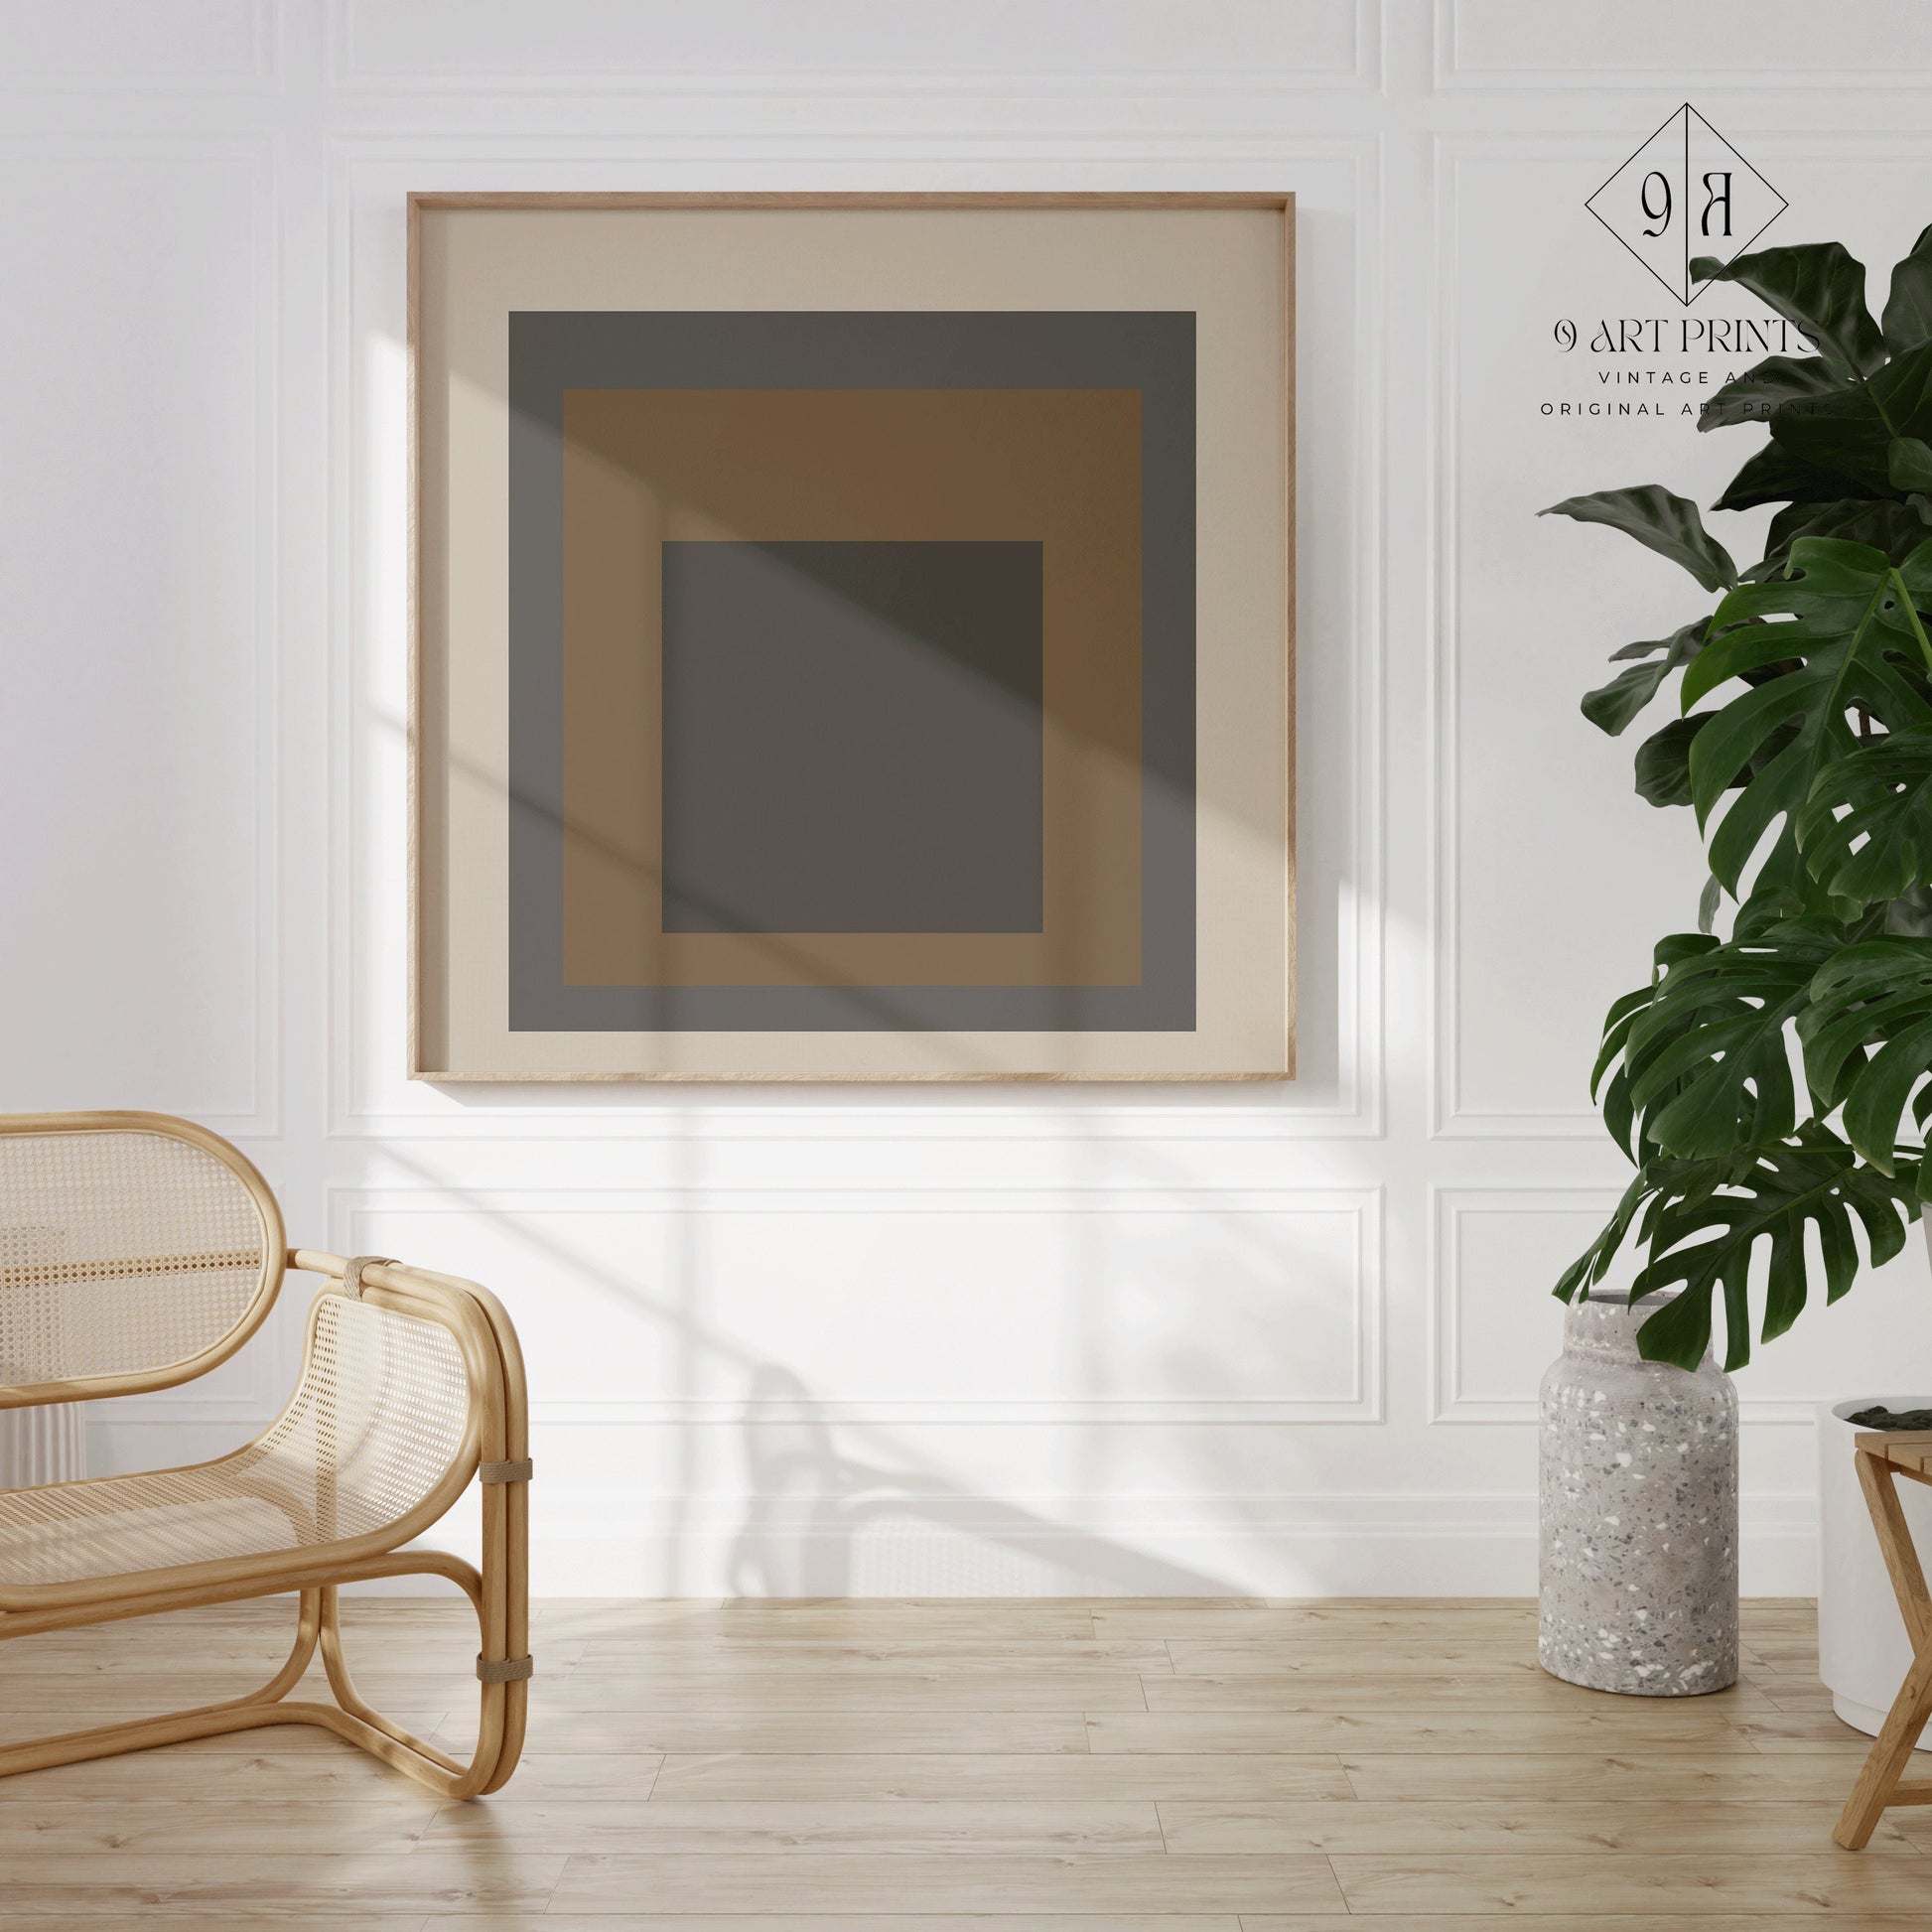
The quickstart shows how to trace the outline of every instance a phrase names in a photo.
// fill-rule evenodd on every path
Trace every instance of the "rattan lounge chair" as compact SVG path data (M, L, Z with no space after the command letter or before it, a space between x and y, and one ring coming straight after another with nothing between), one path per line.
M252 1444L211 1463L0 1492L0 1639L282 1592L300 1596L294 1647L277 1676L248 1696L164 1717L0 1747L0 1775L257 1726L297 1722L326 1727L453 1799L494 1791L508 1780L521 1749L527 1699L527 1414L519 1344L499 1302L474 1283L381 1260L287 1248L277 1200L250 1163L219 1138L182 1120L136 1112L0 1116L0 1408L134 1395L191 1382L233 1354L260 1326L289 1268L329 1278L310 1311L301 1382L283 1415ZM470 1595L481 1624L482 1719L476 1753L467 1766L385 1720L359 1698L344 1661L337 1587L351 1581L420 1574L450 1578ZM483 1570L449 1554L403 1547L435 1524L479 1475L483 1483ZM319 1647L335 1703L289 1700Z

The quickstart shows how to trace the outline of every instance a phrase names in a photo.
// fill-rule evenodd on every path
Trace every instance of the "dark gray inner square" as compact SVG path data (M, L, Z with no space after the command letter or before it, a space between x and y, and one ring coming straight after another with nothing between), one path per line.
M1036 932L1042 929L1042 547L1037 542L671 542L662 545L662 921L664 931L799 932Z

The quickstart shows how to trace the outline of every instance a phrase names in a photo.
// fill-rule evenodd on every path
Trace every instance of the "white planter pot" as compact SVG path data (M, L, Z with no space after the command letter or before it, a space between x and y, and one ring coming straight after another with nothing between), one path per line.
M1912 1650L1884 1565L1855 1465L1854 1439L1861 1431L1844 1418L1876 1405L1893 1411L1932 1407L1932 1396L1879 1396L1851 1399L1818 1411L1820 1518L1819 1675L1833 1695L1833 1709L1841 1720L1869 1735L1877 1733L1910 1664ZM1932 1559L1932 1488L1908 1480L1894 1485L1921 1556ZM1932 1726L1928 1726L1917 1748L1932 1751Z

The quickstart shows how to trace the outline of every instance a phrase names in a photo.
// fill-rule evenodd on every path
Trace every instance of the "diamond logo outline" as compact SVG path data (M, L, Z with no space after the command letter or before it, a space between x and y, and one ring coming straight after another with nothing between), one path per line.
M1585 207L1650 275L1689 308L1711 284L1691 282L1689 267L1692 256L1690 210L1693 125L1775 205L1743 240L1725 252L1715 248L1701 249L1727 263L1748 251L1791 205L1760 171L1688 100L1647 136L1585 202ZM1669 197L1665 226L1680 228L1679 281L1674 284L1596 205L1675 127L1682 129L1678 152L1674 157L1677 193ZM1662 176L1669 191L1670 179L1659 166L1644 177L1646 190L1651 176ZM1725 203L1728 222L1730 184L1727 170Z

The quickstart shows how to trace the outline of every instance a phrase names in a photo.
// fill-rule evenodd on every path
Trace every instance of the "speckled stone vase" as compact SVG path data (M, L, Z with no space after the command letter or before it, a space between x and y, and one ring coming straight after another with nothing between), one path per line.
M1711 1693L1730 1686L1737 1677L1737 1402L1733 1385L1709 1356L1695 1373L1640 1358L1635 1331L1661 1302L1649 1296L1632 1311L1625 1294L1600 1291L1567 1311L1564 1353L1541 1382L1541 1567L1539 1659L1546 1672L1582 1687L1628 1695L1674 1698Z

